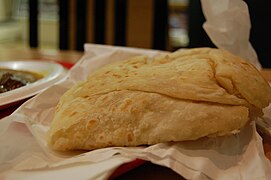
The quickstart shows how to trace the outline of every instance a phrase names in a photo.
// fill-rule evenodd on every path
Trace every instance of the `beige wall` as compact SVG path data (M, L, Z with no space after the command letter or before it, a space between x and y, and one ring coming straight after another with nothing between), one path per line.
M58 48L58 29L59 28L58 21L56 20L39 20L39 35L38 33L39 38L39 42L41 47L45 46L46 47ZM22 40L27 42L28 40L29 35L28 32L29 26L28 19L24 19L26 18L22 19L19 19L17 20L21 30L22 30Z

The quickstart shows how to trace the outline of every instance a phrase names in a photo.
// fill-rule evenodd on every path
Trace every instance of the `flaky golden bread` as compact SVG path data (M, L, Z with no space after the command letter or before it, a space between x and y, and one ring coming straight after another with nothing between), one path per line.
M112 146L127 146L148 145L163 142L193 140L206 136L215 135L219 136L228 134L243 127L249 120L249 116L255 112L259 113L264 107L268 106L271 100L271 88L258 71L250 64L240 58L222 50L207 48L198 48L179 51L151 59L145 56L138 57L108 65L89 75L88 79L73 87L62 96L56 108L55 116L48 134L48 143L53 149L63 151L67 150L84 149L88 150Z

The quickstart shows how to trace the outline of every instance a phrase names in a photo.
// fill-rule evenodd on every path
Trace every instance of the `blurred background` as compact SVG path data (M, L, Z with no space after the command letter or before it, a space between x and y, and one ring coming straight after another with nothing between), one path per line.
M21 47L25 48L29 47L29 7L28 0L0 0L0 46ZM38 0L39 11L38 18L39 23L38 26L38 30L39 42L40 48L53 49L58 49L58 25L59 27L58 9L57 0Z
M200 0L76 0L0 0L0 47L21 48L35 48L53 50L70 50L83 51L83 43L92 43L113 45L146 48L173 51L180 48L189 48L206 46L210 47L214 46L202 28L202 25L205 20L201 9ZM258 54L261 64L265 67L271 67L270 28L271 21L267 19L271 16L271 1L265 0L245 0L249 6L249 10L251 15L252 26L250 39Z
M29 2L28 0L0 0L0 42L1 46L12 46L28 48L29 46ZM38 48L55 49L59 49L59 22L59 3L63 3L56 0L38 0ZM187 14L188 0L169 0L168 3L169 14L168 19L168 39L169 43L167 48L186 47L188 46L189 40L187 32ZM140 9L141 17L145 16L145 19L139 19L133 18L134 21L140 21L130 25L133 27L140 26L141 22L143 27L138 27L138 31L142 31L142 29L148 31L151 27L146 27L146 23L151 19L153 9L151 0L130 1L130 9L128 13L136 15L139 7ZM129 46L140 47L148 47L148 43L146 39L140 40L140 36L138 42L131 42ZM76 6L76 2L69 1L67 0L65 3L71 6ZM67 13L71 18L71 15L76 7L69 7L71 12ZM102 0L105 5L110 6L113 2L106 2ZM92 7L88 6L87 11ZM146 32L137 32L141 34ZM87 3L95 3L90 1ZM81 11L85 11L82 8ZM83 19L86 17L80 17ZM147 31L146 35L149 35ZM109 12L109 7L107 7ZM132 41L134 41L132 37Z

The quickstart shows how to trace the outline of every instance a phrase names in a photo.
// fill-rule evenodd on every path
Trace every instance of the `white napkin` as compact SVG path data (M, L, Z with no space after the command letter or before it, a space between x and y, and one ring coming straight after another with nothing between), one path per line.
M163 166L169 167L187 179L271 179L271 165L268 159L264 155L261 141L261 137L257 134L255 126L253 122L243 129L239 134L225 137L213 138L204 138L196 141L173 143L162 143L147 147L134 147L128 148L120 147L100 149L88 152L80 152L60 154L53 151L47 147L46 141L45 137L52 119L54 108L62 94L71 86L75 83L85 78L87 74L104 65L111 62L121 60L138 55L145 54L153 57L165 52L140 49L93 45L90 44L85 46L85 54L79 62L72 68L66 81L51 87L42 93L25 103L15 112L10 116L0 121L0 178L7 179L57 179L103 179L108 177L119 165L133 160L137 158L144 159Z
M247 5L243 0L201 0L202 8L206 21L203 26L206 32L212 41L218 48L227 50L247 60L260 70L261 66L258 60L257 55L250 42L249 41L250 31L251 25L249 13Z

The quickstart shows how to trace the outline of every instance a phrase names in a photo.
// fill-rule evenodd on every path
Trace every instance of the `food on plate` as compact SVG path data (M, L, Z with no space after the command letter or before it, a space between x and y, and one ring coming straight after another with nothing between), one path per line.
M0 93L3 93L26 85L30 83L32 83L42 78L43 76L39 74L32 72L24 71L20 70L16 70L0 68Z
M260 116L263 108L269 105L271 98L271 88L254 66L234 55L223 50L208 48L197 48L178 51L154 58L143 56L135 57L128 60L114 63L97 70L88 76L86 80L74 86L62 96L56 108L56 112L48 133L48 145L56 150L63 151L81 149L89 150L113 146L128 146L149 145L162 142L193 140L207 136L222 136L238 132L253 116Z

